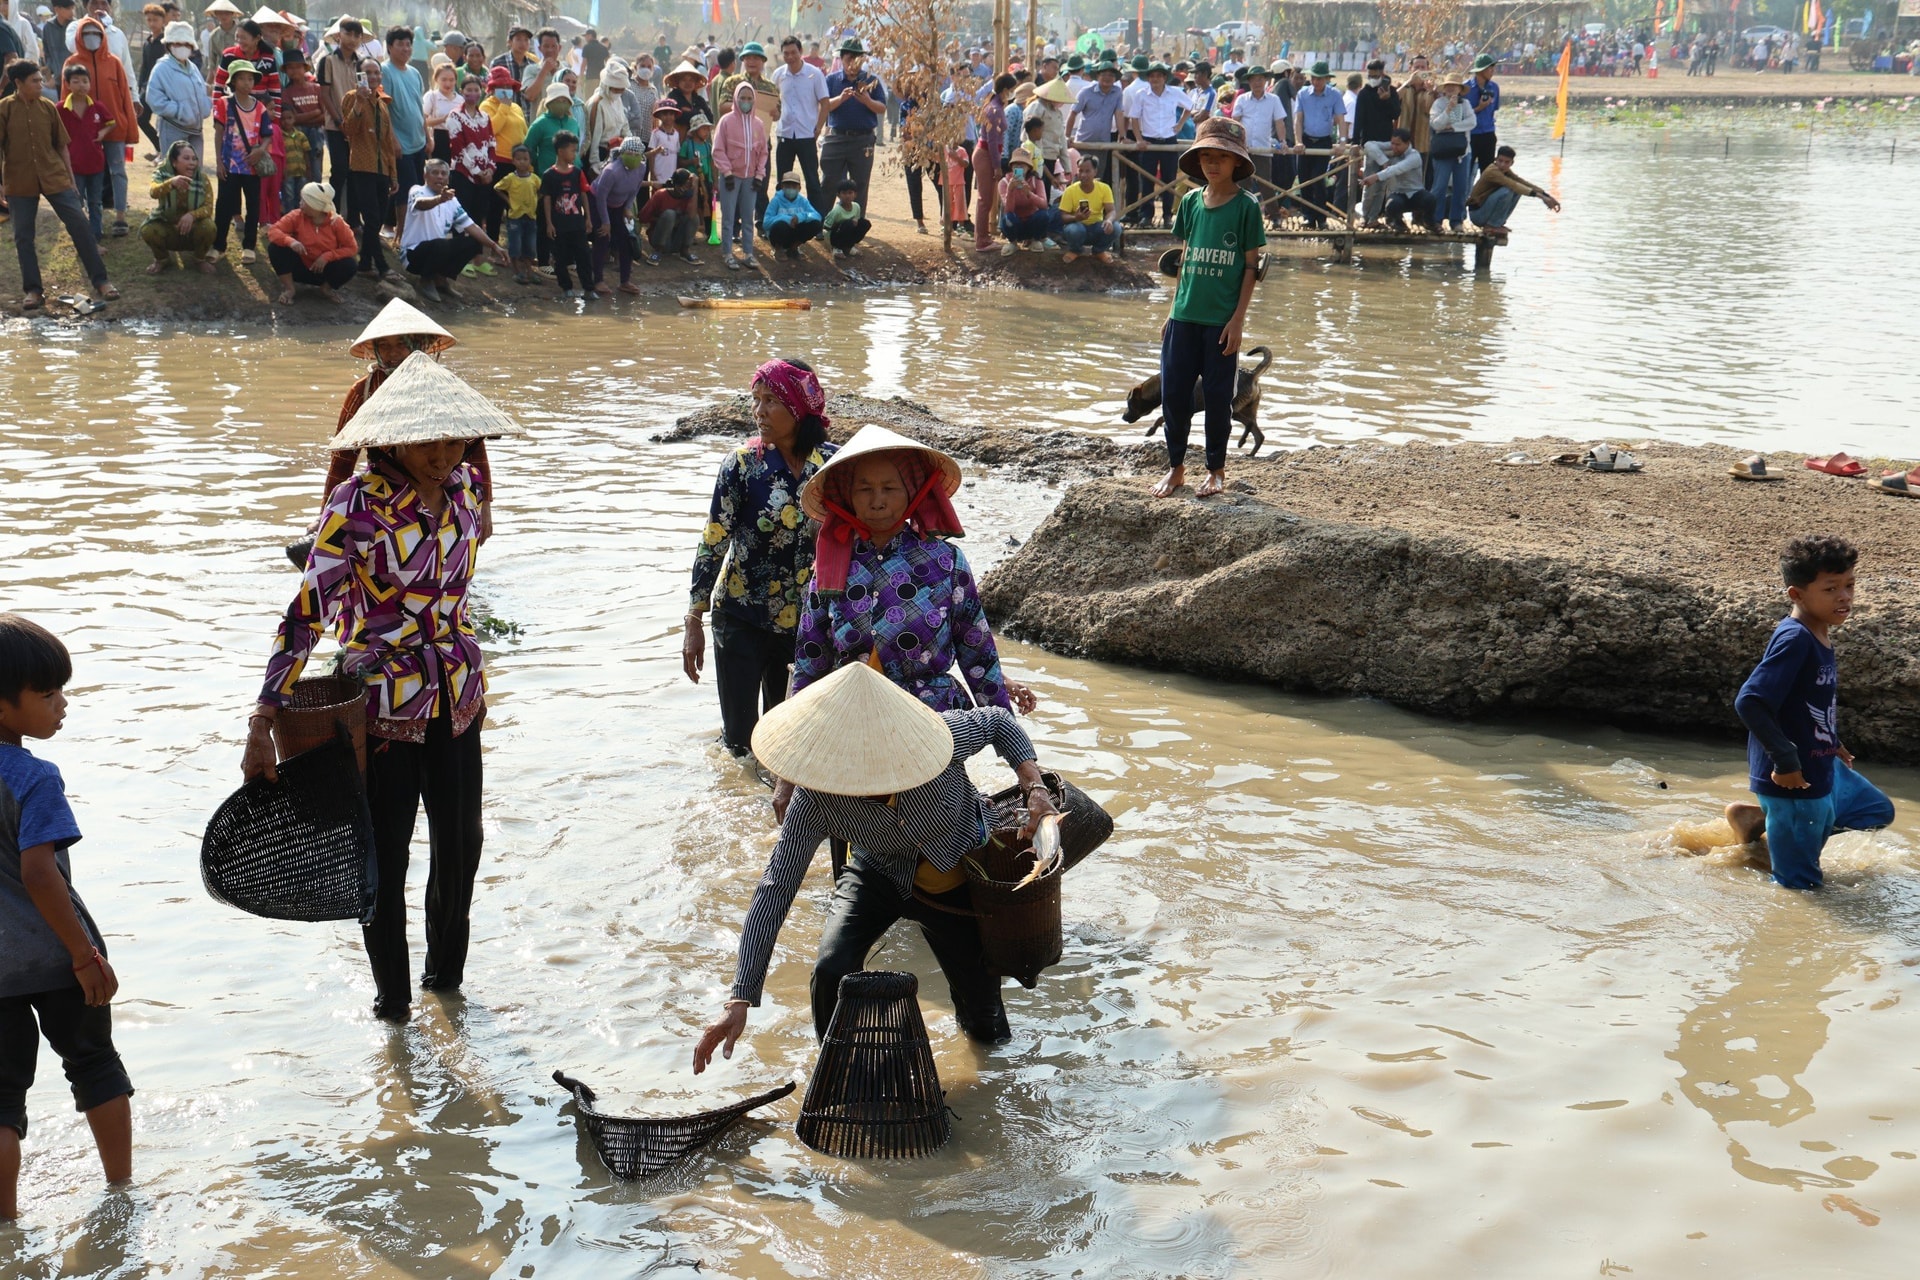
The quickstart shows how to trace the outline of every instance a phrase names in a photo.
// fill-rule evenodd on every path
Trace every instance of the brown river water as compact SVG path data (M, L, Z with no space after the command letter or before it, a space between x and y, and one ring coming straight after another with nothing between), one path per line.
M465 1000L425 997L405 1030L378 1023L355 929L258 921L209 900L195 866L201 826L236 782L243 715L295 577L279 551L316 508L325 436L354 368L337 333L7 328L0 398L19 418L0 438L0 602L55 627L77 657L68 729L43 750L63 767L86 836L74 867L121 968L116 1034L136 1083L137 1186L106 1194L52 1057L42 1053L18 1227L0 1228L0 1276L575 1277L666 1275L1015 1277L1909 1275L1920 1230L1920 1001L1920 860L1906 826L1830 846L1828 891L1796 896L1723 859L1680 856L1669 829L1709 819L1745 785L1740 742L1680 740L1570 724L1458 725L1363 701L1313 699L1003 647L1043 700L1030 726L1044 759L1078 779L1117 815L1116 838L1066 880L1067 954L1033 992L1009 988L1013 1043L981 1052L961 1038L925 945L897 929L870 963L917 971L955 1138L921 1162L862 1165L817 1156L792 1136L797 1100L778 1104L652 1187L608 1178L546 1078L564 1066L628 1114L688 1112L807 1071L813 1056L806 981L828 889L824 858L800 896L744 1049L696 1083L690 1047L724 993L739 921L774 835L764 790L717 748L714 696L679 673L678 629L691 550L725 440L648 443L675 415L744 384L767 352L806 353L836 389L908 395L957 420L1030 420L1114 431L1124 387L1153 367L1153 324L1139 299L912 293L824 295L808 315L681 315L657 304L463 324L450 364L520 416L528 432L496 446L499 533L482 557L479 596L519 637L490 642L487 839ZM1521 167L1558 184L1566 214L1527 207L1490 280L1462 276L1454 259L1281 267L1264 287L1248 337L1281 353L1267 381L1269 440L1565 434L1897 453L1911 447L1911 342L1911 226L1920 157L1887 166L1884 140L1834 141L1806 160L1786 135L1724 163L1718 136L1659 147L1636 138ZM984 475L960 497L975 564L991 564L1043 517L1057 493ZM1920 774L1861 763L1911 813Z

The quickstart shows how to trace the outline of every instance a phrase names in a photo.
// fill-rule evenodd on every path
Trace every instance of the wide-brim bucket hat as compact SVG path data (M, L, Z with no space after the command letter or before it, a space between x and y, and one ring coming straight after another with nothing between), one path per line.
M1330 64L1324 60L1313 62L1309 70L1309 76L1312 78L1327 79L1331 78L1331 71Z
M1201 123L1190 146L1179 158L1178 165L1181 171L1197 182L1205 181L1199 162L1200 153L1205 150L1215 150L1231 155L1236 161L1234 181L1241 181L1252 175L1255 167L1246 146L1246 131L1238 121L1224 117L1213 117Z
M191 24L182 21L166 24L162 38L163 46L182 45L197 46L197 37Z
M961 486L962 472L958 463L945 452L881 426L869 424L860 428L848 442L805 483L800 492L801 506L806 515L817 521L824 521L829 513L825 505L829 475L851 474L851 464L864 456L896 450L909 450L921 453L929 465L941 471L945 495L951 499Z
M349 353L356 358L373 359L375 339L388 337L403 337L428 338L428 343L419 349L436 355L457 344L457 339L423 312L398 298L390 300L387 304L355 339Z
M1492 55L1482 54L1476 58L1472 65L1472 71L1476 72L1496 68L1497 61Z
M864 57L868 52L858 38L848 38L839 45L837 52L842 55L852 55Z
M332 449L361 449L500 436L519 432L517 424L483 395L425 353L415 352L363 403L351 421L331 440Z
M952 762L954 738L944 718L864 662L855 662L812 684L761 717L753 732L750 745L757 761L776 777L818 793L843 796L882 796L910 790L935 780Z

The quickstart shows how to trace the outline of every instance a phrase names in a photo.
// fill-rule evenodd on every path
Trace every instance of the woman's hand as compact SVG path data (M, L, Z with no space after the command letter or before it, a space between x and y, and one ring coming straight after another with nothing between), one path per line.
M1031 714L1037 706L1037 697L1028 685L1018 681L1006 680L1005 686L1009 699L1015 710L1022 714Z
M263 717L255 716L248 721L248 735L241 765L244 780L250 781L257 777L263 777L270 782L277 782L276 752L271 733L271 724Z
M1048 816L1057 816L1058 812L1052 802L1050 794L1044 786L1038 786L1025 796L1027 808L1028 818L1020 832L1020 839L1024 842L1032 839L1043 819Z
M772 803L777 822L783 823L795 790L794 784L784 779L776 779Z
M706 1028L694 1050L693 1068L696 1075L703 1073L712 1060L715 1049L720 1049L723 1057L730 1060L735 1045L746 1029L748 1006L743 1002L730 1002L720 1017Z
M701 614L689 613L685 619L682 652L684 671L690 681L697 684L704 666L706 647Z
M191 233L193 222L193 215L189 213L182 216L175 225L178 233L182 235L187 235Z

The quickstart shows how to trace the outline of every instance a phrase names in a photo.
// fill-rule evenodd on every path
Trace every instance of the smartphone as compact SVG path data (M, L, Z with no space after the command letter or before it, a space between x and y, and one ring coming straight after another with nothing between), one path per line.
M360 72L356 74L357 85L359 89L364 90L368 89L368 80L365 72Z

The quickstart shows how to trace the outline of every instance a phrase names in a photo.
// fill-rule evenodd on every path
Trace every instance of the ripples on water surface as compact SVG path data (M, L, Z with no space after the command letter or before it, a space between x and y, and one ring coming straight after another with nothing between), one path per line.
M1674 857L1651 833L1708 816L1743 785L1739 749L1611 732L1446 725L1364 702L1318 701L1008 649L1045 698L1032 724L1043 754L1111 804L1120 834L1069 880L1067 959L1033 992L1009 992L1015 1042L984 1055L961 1041L925 947L896 931L872 962L919 972L956 1140L919 1164L865 1167L819 1158L791 1138L792 1103L740 1128L659 1188L613 1185L578 1138L546 1073L567 1066L631 1112L689 1110L806 1069L813 1056L805 984L827 889L822 867L801 894L747 1048L696 1086L685 1064L730 972L734 931L772 838L762 790L715 751L713 695L678 674L677 633L689 549L724 442L649 445L649 432L744 380L767 351L812 353L834 387L918 398L945 415L1110 429L1125 385L1153 364L1133 300L905 295L827 299L809 316L690 317L639 307L612 318L468 327L453 363L531 428L497 448L501 533L482 560L482 596L524 638L492 649L488 836L467 1002L424 1001L404 1032L377 1025L355 931L254 921L208 901L195 868L199 826L236 780L240 722L293 578L278 550L317 502L323 439L352 370L337 337L10 330L0 389L21 419L0 443L2 606L53 624L77 654L70 728L52 744L87 832L76 870L122 965L118 1036L138 1087L138 1190L102 1197L84 1130L44 1053L24 1176L26 1226L0 1233L0 1273L10 1275L585 1276L660 1274L1020 1276L1579 1274L1907 1275L1920 1192L1911 980L1920 952L1911 844L1902 831L1838 841L1829 893L1795 897L1737 870ZM1913 164L1870 171L1838 143L1809 162L1785 143L1740 165L1622 145L1566 159L1559 221L1529 207L1491 282L1439 263L1276 271L1251 334L1281 351L1267 391L1270 440L1521 434L1536 430L1900 451L1911 346L1886 342L1916 281L1901 234L1917 195ZM975 562L992 563L1049 508L1048 491L986 478L962 496ZM1911 807L1920 779L1884 768L1873 775Z

